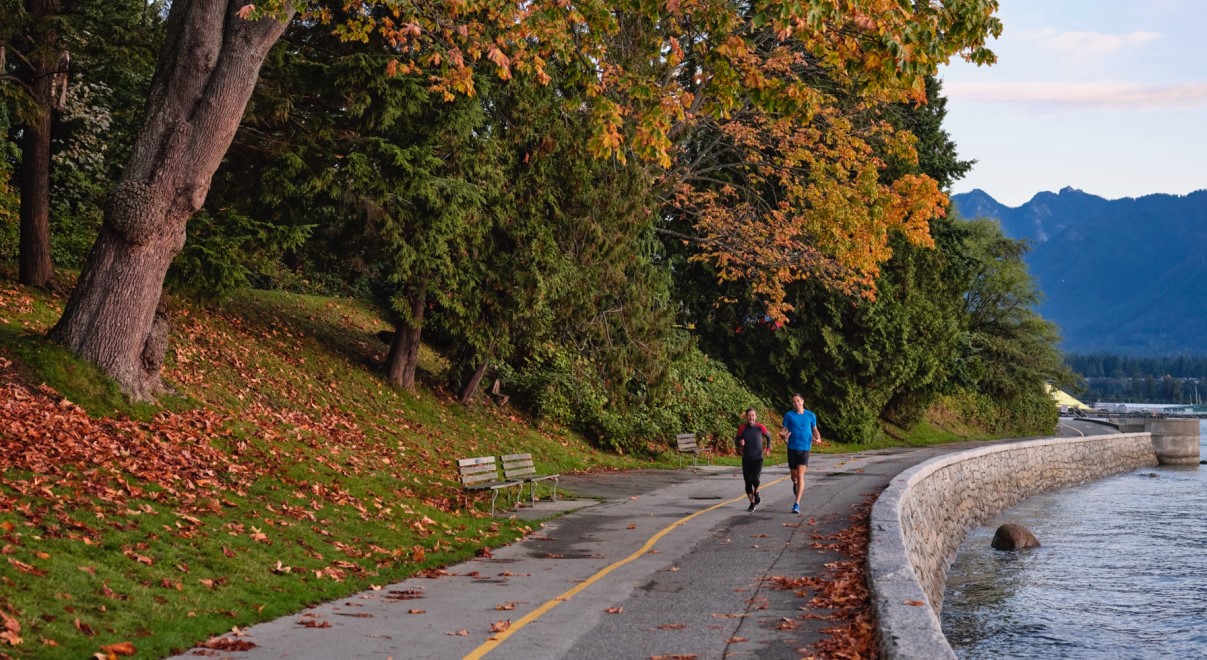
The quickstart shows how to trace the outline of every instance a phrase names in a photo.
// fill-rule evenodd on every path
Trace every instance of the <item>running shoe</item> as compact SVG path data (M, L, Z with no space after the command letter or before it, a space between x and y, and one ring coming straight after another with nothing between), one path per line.
M747 511L749 512L753 512L754 511L756 507L756 503L752 501L748 507Z
M796 514L800 514L800 510L799 505L794 503L792 509L792 513Z
M756 506L760 504L761 504L762 498L761 499L761 494L757 493L755 493L755 498L753 504Z

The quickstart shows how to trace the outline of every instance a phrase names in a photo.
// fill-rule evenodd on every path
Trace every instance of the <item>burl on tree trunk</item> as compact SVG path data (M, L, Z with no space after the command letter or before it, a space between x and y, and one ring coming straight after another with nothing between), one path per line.
M147 115L120 180L107 200L101 232L60 321L52 330L50 336L118 381L124 392L134 399L151 400L164 390L160 372L167 343L168 321L159 303L168 266L184 244L187 220L203 205L212 178L234 136L263 61L294 13L292 3L274 17L248 22L235 14L247 1L178 0L172 3L167 24L167 37L148 99Z

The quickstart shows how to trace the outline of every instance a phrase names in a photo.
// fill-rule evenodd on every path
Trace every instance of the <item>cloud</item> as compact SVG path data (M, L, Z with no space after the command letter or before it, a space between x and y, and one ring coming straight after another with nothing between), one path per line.
M1095 32L1063 31L1052 29L1024 33L1023 39L1036 42L1042 47L1069 54L1079 59L1102 57L1136 46L1143 45L1160 39L1161 35L1153 32L1139 31L1123 34L1110 34Z
M1207 82L1157 86L1148 86L1129 83L1101 82L1069 83L993 83L955 80L943 82L945 95L951 99L964 102L999 103L1043 105L1052 107L1155 110L1162 109L1183 109L1207 106Z

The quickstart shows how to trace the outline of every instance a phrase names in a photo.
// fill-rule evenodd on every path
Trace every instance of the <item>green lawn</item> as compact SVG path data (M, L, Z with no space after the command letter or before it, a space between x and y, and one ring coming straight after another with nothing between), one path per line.
M62 299L0 279L0 539L0 651L17 658L87 658L113 644L130 643L143 658L183 651L208 637L468 558L481 549L506 544L531 530L525 521L488 515L489 504L479 498L466 508L456 478L456 458L530 451L543 472L678 466L669 429L664 451L644 460L596 451L586 440L562 428L534 423L507 407L460 405L439 389L447 365L440 355L424 348L417 393L389 388L379 374L387 348L375 335L386 327L372 309L355 301L270 292L247 292L213 309L178 303L173 315L173 344L164 373L175 392L156 405L130 405L100 373L42 338L61 312ZM968 430L922 425L908 432L889 429L879 446L965 440ZM839 452L874 448L830 443L818 451ZM717 456L715 463L738 465L736 456ZM773 460L784 460L781 442Z

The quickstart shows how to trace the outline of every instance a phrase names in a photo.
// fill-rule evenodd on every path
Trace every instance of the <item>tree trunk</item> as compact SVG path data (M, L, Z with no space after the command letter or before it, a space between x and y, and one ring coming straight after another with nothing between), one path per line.
M33 37L36 43L35 51L29 58L28 82L33 100L38 109L37 116L22 126L22 157L19 180L20 200L19 282L26 285L44 287L49 285L53 277L53 266L51 256L49 211L50 201L50 155L53 114L53 89L58 60L56 32L50 28L52 18L60 12L59 0L28 0L26 6L34 20Z
M479 390L481 382L487 370L490 363L490 358L485 358L480 362L476 368L471 371L467 371L463 379L460 400L461 404L467 404L471 402Z
M411 316L410 320L400 320L395 325L395 331L387 361L387 379L389 383L402 387L409 391L414 391L416 374L419 360L419 352L424 314L426 307L426 296L424 290L420 290L410 297Z
M184 245L187 220L203 205L213 176L233 138L264 59L295 11L291 2L277 17L248 22L235 14L247 0L177 0L171 4L164 49L151 87L145 120L120 180L106 201L103 227L62 317L50 336L103 370L132 398L148 401L164 390L159 372L166 346L166 316L156 314L169 264Z
M50 198L50 153L52 114L51 108L38 99L38 103L41 107L37 118L23 125L22 148L22 159L20 173L20 217L19 280L22 284L40 287L48 286L54 276L51 255L49 210ZM36 81L35 86L40 95L43 86L49 94L50 78L44 71L42 80Z

